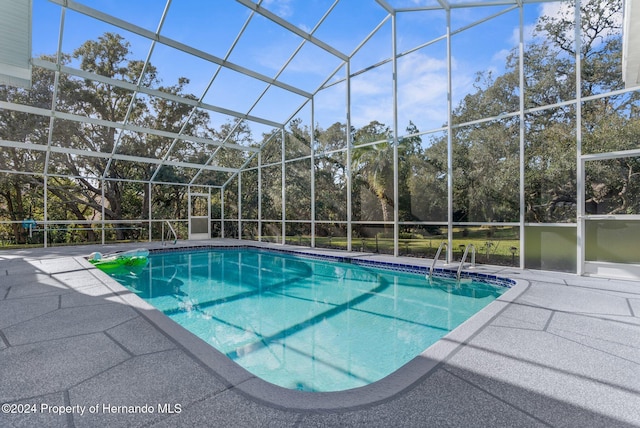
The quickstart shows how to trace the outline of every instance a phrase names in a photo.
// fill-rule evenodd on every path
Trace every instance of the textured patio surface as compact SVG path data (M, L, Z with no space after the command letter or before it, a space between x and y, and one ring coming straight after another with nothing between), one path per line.
M640 282L589 278L565 274L502 269L502 274L528 281L529 287L433 370L396 395L370 404L353 406L347 401L336 409L305 410L276 406L248 396L245 392L156 325L144 307L132 307L92 269L87 270L74 256L86 255L97 248L105 254L115 247L55 248L0 252L0 405L0 427L63 427L134 426L157 427L195 426L224 427L310 427L343 426L392 427L625 427L640 426ZM139 406L133 414L125 406Z

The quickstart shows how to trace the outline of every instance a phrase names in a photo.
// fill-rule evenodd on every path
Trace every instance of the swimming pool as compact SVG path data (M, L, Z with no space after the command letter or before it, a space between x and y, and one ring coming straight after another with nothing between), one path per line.
M169 317L214 347L248 371L269 382L286 388L308 391L340 391L370 384L394 372L506 291L507 286L478 281L456 284L455 280L435 277L431 284L417 268L412 272L400 272L338 259L322 260L253 248L228 248L175 252L150 253L148 266L137 274L113 275L118 281Z

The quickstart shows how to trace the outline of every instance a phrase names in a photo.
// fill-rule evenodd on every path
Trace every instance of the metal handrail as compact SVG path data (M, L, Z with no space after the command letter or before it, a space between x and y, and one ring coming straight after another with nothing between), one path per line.
M170 231L173 235L174 238L173 241L174 246L177 242L177 235L174 229L171 224L168 220L165 220L162 224L162 244L163 246L166 245L165 242L164 223L167 223L168 227L169 227Z
M433 271L436 264L443 248L447 248L447 243L445 242L441 242L436 253L431 266L429 270L429 275L428 273L427 279L431 280ZM445 252L445 263L449 264L448 263L448 252Z
M470 248L472 249L472 257L471 261L472 267L475 267L475 258L476 250L474 245L469 243L466 247L462 257L462 259L457 271L456 278L457 281L461 281L460 280L461 271L463 267Z

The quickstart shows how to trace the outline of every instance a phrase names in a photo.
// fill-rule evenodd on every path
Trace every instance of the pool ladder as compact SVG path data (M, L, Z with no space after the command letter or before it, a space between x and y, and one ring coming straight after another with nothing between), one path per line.
M162 245L164 246L166 245L165 240L164 225L165 221L168 226L169 230L167 231L166 238L170 237L169 233L173 234L173 244L175 245L177 242L177 235L174 229L171 224L168 220L165 220L162 224Z
M474 244L468 244L465 248L461 261L456 273L456 281L459 282L460 280L461 272L463 268L470 249L471 249L471 267L475 267L475 262L476 250ZM439 258L443 248L447 248L447 242L442 242L439 246L429 270L427 277L428 280L431 280L434 269L437 262ZM448 253L445 253L445 263L449 264L448 263Z
M436 253L431 266L429 270L429 275L428 273L427 279L430 281L432 277L433 271L438 260L440 256L441 252L443 248L447 249L447 244L446 242L442 242L439 246ZM445 263L449 264L448 263L448 252L445 252Z
M475 268L475 260L476 250L474 245L469 243L466 247L462 257L461 262L458 268L456 275L456 281L459 282L460 280L461 272L465 263L469 250L470 248L472 251L471 262L471 266Z

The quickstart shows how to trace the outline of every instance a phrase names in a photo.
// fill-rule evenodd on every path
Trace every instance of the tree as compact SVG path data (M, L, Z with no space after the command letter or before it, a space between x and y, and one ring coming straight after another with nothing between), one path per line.
M524 54L525 108L561 105L529 113L525 116L526 216L527 221L575 221L577 195L576 134L576 108L561 103L575 98L575 36L572 2L568 2L558 15L541 17L537 23L535 43L528 44ZM506 114L518 110L519 97L518 60L517 51L507 57L506 72L494 78L490 72L478 74L475 92L466 96L453 113L453 124L460 124L495 115L497 120L453 128L453 164L454 221L515 221L518 217L519 119ZM603 2L588 2L581 6L581 31L582 97L621 88L621 52L619 19L622 3L618 0L610 0ZM600 98L583 103L582 119L583 133L583 153L631 148L620 142L630 142L634 139L622 134L638 128L634 123L638 118L629 113L637 110L638 94L634 93ZM606 185L610 192L627 192L635 173L628 161L617 178L620 185ZM427 158L439 158L441 165L447 152L440 151L444 138L425 151ZM587 197L593 199L591 188L598 188L601 193L604 187L595 182L587 191ZM631 201L618 203L618 208L626 210Z
M316 193L316 219L324 221L347 221L347 178L348 168L346 152L340 150L347 148L347 128L345 124L337 122L325 130L316 126L316 136L315 141L317 142L314 170ZM321 236L329 236L334 229L325 224L317 224L317 234ZM346 229L339 226L340 231L346 233Z
M393 150L388 141L392 132L389 127L377 121L372 121L367 125L355 131L353 139L355 147L352 152L352 192L360 197L354 200L354 220L381 220L387 222L393 220L391 213L393 212ZM363 145L375 141L380 142L372 145Z
M149 216L148 186L121 181L121 179L148 181L156 171L153 164L140 163L94 157L83 159L69 154L60 158L59 169L77 178L78 188L71 190L54 182L50 188L52 192L77 204L88 203L98 209L104 204L105 217L112 220L129 219L143 219ZM198 135L205 133L208 116L205 112L193 110L191 106L162 98L148 97L132 93L125 89L98 81L85 80L74 87L73 93L64 92L71 112L112 122L126 122L144 127ZM116 152L121 154L156 159L169 156L173 159L189 161L203 153L188 143L150 134L120 131L115 128L88 123L78 124L72 133L68 130L59 136L61 144L74 148L106 153ZM154 67L139 60L129 60L129 44L118 34L106 33L95 41L88 41L74 51L73 56L80 59L80 68L103 76L145 86L156 86L160 83ZM178 168L165 165L156 174L159 181L186 182L185 173ZM183 92L188 80L181 77L175 86L158 86L161 92L195 98ZM121 240L126 237L126 226L116 225L116 237ZM92 180L86 177L104 177L104 180ZM104 201L100 200L104 187Z
M14 222L9 229L13 242L24 243L26 238L20 222L37 214L41 215L43 203L42 177L28 174L2 174L0 181L0 215ZM48 140L49 118L11 110L0 109L0 140L46 145ZM52 101L52 90L54 83L54 73L34 67L32 88L28 90L4 85L0 85L0 100L20 104L46 109L50 109ZM40 173L44 173L46 152L9 147L3 147L0 151L0 171L18 171ZM68 61L68 57L62 55L62 61ZM59 84L64 85L66 81L63 77ZM51 61L52 57L44 57Z
M622 61L621 22L623 3L619 0L610 0L602 2L588 2L581 4L581 86L582 96L586 97L623 88L621 68ZM593 99L582 104L581 126L583 130L582 153L594 153L616 151L636 148L640 127L637 111L639 94L634 92ZM612 161L586 162L586 212L610 213L639 213L640 209L634 190L638 166L636 158L622 158ZM558 16L541 18L537 30L546 34L558 57L575 57L573 6L572 1ZM575 206L575 167L567 169L572 172L568 180L558 183L547 205L547 212L554 212L570 203ZM574 113L565 122L567 127L576 128ZM566 145L551 150L568 152Z
M310 160L305 159L286 163L285 168L285 193L288 203L286 205L286 218L289 220L311 220L311 165ZM309 155L311 151L311 131L308 126L302 125L301 119L294 119L289 123L285 142L285 159L293 159L304 156ZM289 226L288 234L301 235L309 235L308 227L304 224L294 223Z

